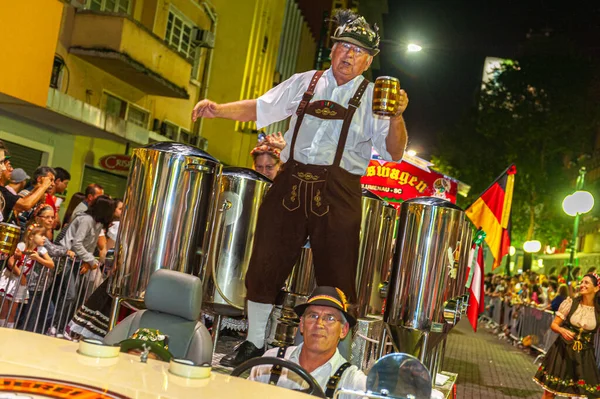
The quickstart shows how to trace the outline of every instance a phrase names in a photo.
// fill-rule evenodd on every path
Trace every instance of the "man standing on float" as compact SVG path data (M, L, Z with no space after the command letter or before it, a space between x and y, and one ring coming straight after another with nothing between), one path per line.
M355 278L358 256L361 215L361 178L370 160L372 146L387 161L401 161L407 142L407 133L402 115L408 104L406 93L401 90L397 114L388 119L380 118L372 113L373 85L360 75L370 67L373 58L379 51L379 36L377 26L371 27L362 17L344 9L335 16L338 26L332 38L331 67L325 71L311 71L294 75L257 99L218 104L207 99L201 101L194 107L193 118L223 118L240 121L256 121L258 129L291 116L290 126L285 135L286 147L282 153L283 169L275 179L260 208L251 260L246 277L248 321L249 325L247 339L232 353L222 359L221 364L234 367L251 358L264 354L266 324L274 302L308 238L312 247L317 285L338 287L347 295L350 303L355 303Z

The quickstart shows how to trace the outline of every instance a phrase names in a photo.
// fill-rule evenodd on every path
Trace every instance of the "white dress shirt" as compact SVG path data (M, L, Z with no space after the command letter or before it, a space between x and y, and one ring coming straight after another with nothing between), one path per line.
M391 121L374 115L372 111L373 83L369 84L361 99L360 107L356 111L353 117L340 166L354 175L363 175L370 161L372 146L387 161L400 161L392 159L386 148L386 139ZM291 116L289 128L284 135L287 145L281 153L281 158L284 162L288 160L294 128L297 120L296 110L316 71L311 71L294 75L257 99L257 129L262 128ZM295 147L294 160L306 164L329 165L333 163L343 120L325 120L306 114L300 128ZM328 69L318 81L312 101L329 100L348 108L348 103L365 77L359 76L339 87L330 68Z
M324 392L326 391L329 378L334 375L340 366L347 362L337 349L335 353L330 360L310 373L318 383ZM338 384L337 388L342 388L362 391L366 391L366 375L355 366L353 365L345 370ZM283 367L277 386L297 390L307 388L307 383L299 376ZM264 366L257 366L252 369L249 379L265 383L269 383L272 365L266 365ZM292 346L287 348L284 358L294 363L299 364L299 358L303 343L298 346ZM277 357L278 347L265 352L264 357ZM346 397L354 399L357 396L341 395L340 398L345 399Z

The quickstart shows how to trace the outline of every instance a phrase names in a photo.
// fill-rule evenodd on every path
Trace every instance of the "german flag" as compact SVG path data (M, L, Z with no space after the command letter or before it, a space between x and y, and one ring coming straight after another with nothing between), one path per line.
M476 228L482 228L486 235L485 240L494 258L493 269L500 265L503 257L509 252L510 242L510 215L514 186L514 179L517 171L514 164L506 169L481 195L466 211L466 214L473 223Z

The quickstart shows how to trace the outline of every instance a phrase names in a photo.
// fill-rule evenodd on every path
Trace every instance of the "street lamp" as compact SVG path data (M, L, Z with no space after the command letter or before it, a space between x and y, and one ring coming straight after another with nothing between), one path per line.
M532 241L527 241L523 244L523 248L525 252L530 253L536 253L540 251L541 249L541 242L537 240L530 240Z
M412 43L411 43L407 45L407 51L410 52L418 52L422 50L422 47L416 44Z
M570 216L574 216L573 238L571 243L569 261L567 265L568 268L567 283L571 282L572 276L572 270L575 257L580 215L589 212L593 207L594 203L594 199L591 193L582 190L584 185L586 171L586 167L580 167L579 174L576 183L576 191L564 198L562 206L565 213Z
M532 262L533 254L539 252L541 249L541 242L537 240L533 240L527 241L523 244L523 249L525 253L523 261L523 266L522 268L523 272L530 270Z
M406 49L406 52L410 53L414 53L419 52L423 50L422 46L419 45L415 43L407 43L406 41L402 41L387 39L381 39L380 42L382 44L389 44L394 46L398 49Z

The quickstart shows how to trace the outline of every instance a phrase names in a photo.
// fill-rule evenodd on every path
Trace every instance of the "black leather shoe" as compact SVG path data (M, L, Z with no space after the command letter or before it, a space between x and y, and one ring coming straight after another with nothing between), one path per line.
M220 365L227 367L236 367L246 361L250 359L262 356L265 352L264 348L258 348L252 343L248 341L244 341L231 353L223 357L220 362Z

